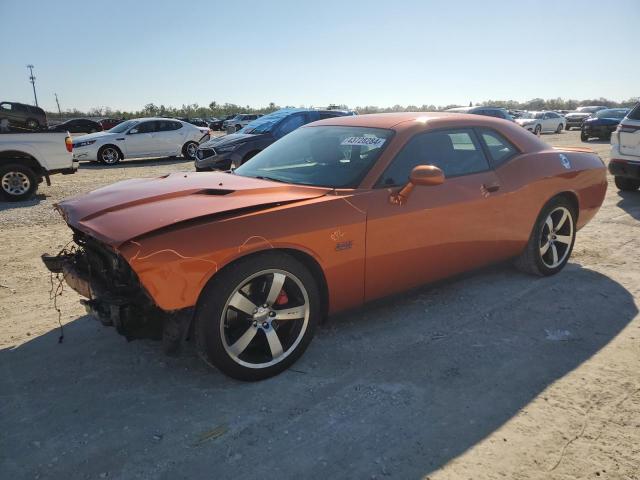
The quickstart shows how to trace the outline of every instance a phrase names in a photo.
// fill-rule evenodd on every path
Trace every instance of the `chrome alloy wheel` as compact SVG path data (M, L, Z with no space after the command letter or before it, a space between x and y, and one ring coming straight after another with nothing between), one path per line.
M101 157L101 159L104 163L109 164L113 164L118 162L119 158L119 154L117 150L115 148L111 147L107 147L102 150Z
M223 308L220 326L220 332L224 348L229 357L244 367L259 369L274 365L282 361L296 349L307 329L310 313L308 293L300 280L291 273L277 269L268 269L256 273L247 278L234 289Z
M189 143L186 148L186 152L189 159L195 159L198 147L199 146L195 143Z
M552 269L563 263L570 251L573 239L574 233L573 217L567 208L561 206L552 210L549 214L542 229L539 244L539 250L542 262L547 267Z
M28 176L19 171L9 171L3 175L1 181L2 189L9 195L17 196L25 194L31 188L31 182Z

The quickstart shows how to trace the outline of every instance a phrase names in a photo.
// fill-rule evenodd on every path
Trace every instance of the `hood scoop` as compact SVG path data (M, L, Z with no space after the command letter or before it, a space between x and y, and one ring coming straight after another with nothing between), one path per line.
M234 192L234 190L222 189L204 189L193 193L195 194L193 195L202 195L217 196L221 196L230 194Z

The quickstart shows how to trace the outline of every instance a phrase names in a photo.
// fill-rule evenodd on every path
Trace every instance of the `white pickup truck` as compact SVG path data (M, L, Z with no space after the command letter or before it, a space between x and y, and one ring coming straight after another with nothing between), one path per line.
M44 133L0 133L0 195L6 201L18 201L25 200L33 196L44 178L50 186L50 175L57 174L71 174L77 171L79 162L73 159L72 150L72 139L68 133L42 132Z

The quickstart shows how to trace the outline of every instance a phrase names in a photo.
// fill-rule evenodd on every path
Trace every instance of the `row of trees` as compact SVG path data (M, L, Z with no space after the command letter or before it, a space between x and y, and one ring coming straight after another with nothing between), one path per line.
M257 108L230 103L219 104L213 100L208 106L201 106L196 103L192 104L184 104L180 107L157 105L151 102L138 111L128 111L114 110L108 107L96 107L85 112L75 109L63 113L63 118L84 117L98 117L127 118L149 117L154 116L169 117L206 118L214 117L218 118L235 113L255 113L266 114L285 107L279 106L272 102L266 106ZM557 98L553 99L547 99L537 98L524 102L512 100L492 100L476 103L469 102L469 105L503 107L509 109L536 110L573 110L580 106L589 105L604 105L612 107L629 107L640 101L640 97L633 98L620 102L602 98L579 100ZM424 104L420 106L414 105L395 105L391 107L363 106L354 107L359 114L413 111L439 111L458 106L454 104L442 106ZM59 115L54 112L49 112L50 117L54 118ZM336 107L346 109L347 105L337 105Z

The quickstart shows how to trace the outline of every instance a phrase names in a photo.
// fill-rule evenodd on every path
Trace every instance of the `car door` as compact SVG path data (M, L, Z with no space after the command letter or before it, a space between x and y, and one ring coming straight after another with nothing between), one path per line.
M557 129L557 124L556 120L551 112L546 112L543 114L542 125L542 130L547 132L551 131L555 131L556 127Z
M126 155L130 158L141 157L146 157L158 155L163 151L163 146L155 139L157 125L157 121L154 120L150 121L142 121L129 130L125 138Z
M501 193L499 180L486 157L486 153L472 128L464 128L421 133L409 140L380 178L376 189L372 190L368 209L365 287L365 298L369 300L404 290L423 283L439 279L504 258L500 243L504 236L504 211L507 201ZM390 203L390 194L407 182L411 170L418 165L435 165L442 169L446 178L442 185L425 187L416 186L404 205Z
M160 154L169 156L170 155L176 155L181 152L183 146L186 141L183 137L185 127L180 122L169 120L162 120L157 122L158 126L156 134L156 140L162 147Z

